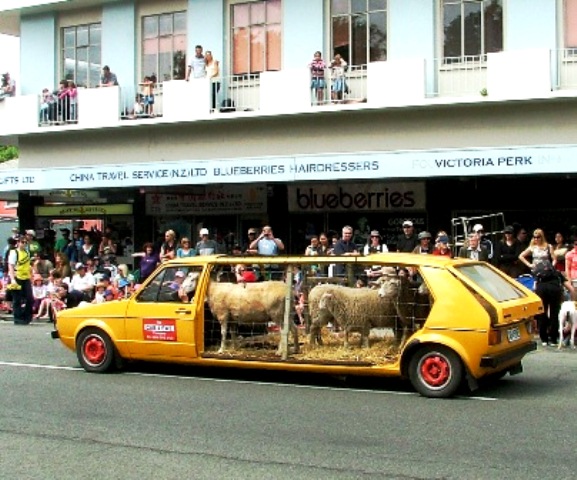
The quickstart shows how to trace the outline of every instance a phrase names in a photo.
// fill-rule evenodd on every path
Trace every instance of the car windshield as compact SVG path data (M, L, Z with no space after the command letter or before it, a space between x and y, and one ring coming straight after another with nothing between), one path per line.
M491 269L484 265L480 264L467 265L456 267L460 272L485 292L498 302L502 302L522 298L526 296L514 283L509 282Z

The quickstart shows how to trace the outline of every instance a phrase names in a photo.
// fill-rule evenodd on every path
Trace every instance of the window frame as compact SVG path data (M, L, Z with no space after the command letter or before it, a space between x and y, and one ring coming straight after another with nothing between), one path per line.
M278 71L282 70L283 21L282 12L282 2L285 0L233 0L229 2L228 15L228 26L227 31L230 37L229 46L230 74L237 79L244 78L251 78L267 71ZM246 71L237 68L235 64L236 47L235 42L235 31L243 28L249 28L247 36L248 42L246 49L248 57L246 60ZM250 30L256 28L263 28L264 32L264 51L262 51L262 69L252 69L252 46ZM276 63L279 67L270 68L269 52L268 48L270 43L268 36L268 27L276 26L278 29L278 49ZM247 26L236 26L234 21L235 17L234 12L235 8L244 5L249 6L249 18ZM265 5L264 22L252 23L250 18L252 5ZM268 21L268 15L266 4L271 1L278 1L279 5L280 15L278 21Z
M470 65L478 64L485 65L487 60L487 53L504 51L504 24L503 20L504 14L504 0L498 0L501 8L501 44L498 50L487 51L486 20L486 10L492 0L439 0L439 32L442 66L451 68L451 65ZM445 28L445 7L448 5L460 5L460 54L457 56L447 56L445 53L446 49ZM480 15L481 13L480 44L480 52L473 54L467 54L466 50L465 25L466 4L481 4Z
M172 11L147 14L140 17L140 26L141 30L140 41L140 61L142 77L147 76L155 75L159 83L170 80L184 79L186 74L187 42L188 35L187 26L187 11ZM170 78L167 78L166 74L161 71L161 41L169 39L171 44L170 57ZM149 72L146 69L147 62L145 60L145 42L150 41L156 42L156 61L153 71ZM175 56L178 51L175 47L175 37L184 36L184 48L182 51L184 54L180 62L182 66L180 75L175 74ZM149 19L156 19L156 29L157 33L155 37L147 38L145 35L145 22ZM161 25L162 17L171 16L171 34L161 34ZM184 33L175 32L175 15L183 15Z
M93 22L74 25L68 25L60 27L60 36L61 46L60 50L61 58L61 78L74 81L78 87L84 87L88 88L97 87L100 81L100 73L102 66L102 22ZM78 53L81 48L87 51L86 58L86 84L79 79L79 70L78 66L79 62L84 61L79 59ZM67 62L66 51L74 49L74 67L71 74L67 71L66 60ZM87 28L88 34L88 40L86 45L78 45L79 29ZM66 34L71 31L74 33L74 46L69 48L66 44ZM99 52L97 62L91 62L91 51L97 48ZM91 72L90 65L95 65L95 82L94 86L91 81ZM93 31L94 30L99 32L99 39L98 43L92 43Z
M346 0L348 3L347 13L339 13L333 14L333 0L329 2L329 19L330 49L330 58L337 53L340 53L343 59L347 62L349 66L358 65L364 65L376 61L386 61L388 56L389 38L389 0L384 0L385 4L384 9L370 9L370 0L366 0L366 10L358 11L353 12L352 3L353 0ZM370 28L366 29L366 40L365 62L355 62L353 56L355 48L353 44L353 17L359 13L363 13L368 19L373 14L384 13L385 17L384 26L385 41L384 42L384 52L382 58L371 58ZM348 52L345 54L340 49L335 46L334 22L336 18L348 18L348 44L347 48Z

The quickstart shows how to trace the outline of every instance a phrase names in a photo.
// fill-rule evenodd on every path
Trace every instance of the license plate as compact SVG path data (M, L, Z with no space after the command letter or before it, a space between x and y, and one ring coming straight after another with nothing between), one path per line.
M521 336L519 327L514 327L507 330L507 335L509 343L510 342L514 342L520 340Z

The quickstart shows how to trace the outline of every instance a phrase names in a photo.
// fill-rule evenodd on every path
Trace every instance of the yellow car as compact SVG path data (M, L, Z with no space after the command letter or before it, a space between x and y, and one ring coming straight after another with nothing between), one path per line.
M519 373L523 356L536 348L533 329L535 316L543 311L542 303L534 293L488 264L469 260L414 254L386 253L362 257L309 257L203 256L173 260L162 264L130 298L96 305L90 304L58 312L53 336L76 353L82 367L89 372L104 372L132 360L181 363L195 365L316 372L343 375L364 375L408 378L417 392L430 397L447 397L455 394L463 383L475 390L480 379Z

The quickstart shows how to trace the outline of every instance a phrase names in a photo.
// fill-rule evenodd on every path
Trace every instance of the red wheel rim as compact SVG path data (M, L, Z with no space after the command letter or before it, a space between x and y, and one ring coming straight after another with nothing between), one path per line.
M106 356L106 346L104 341L99 337L95 336L91 336L86 339L83 346L83 353L85 358L89 363L93 365L97 365L103 362Z
M423 380L431 387L442 387L449 381L451 374L451 368L450 364L444 356L437 354L432 354L424 358L423 358L420 364L420 373Z

